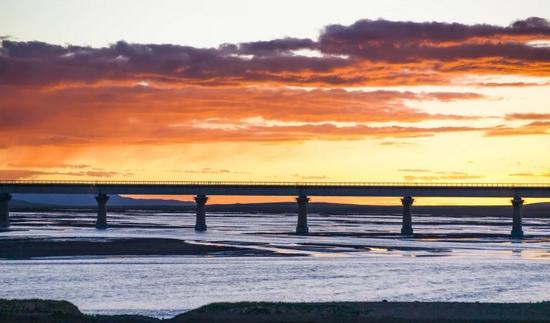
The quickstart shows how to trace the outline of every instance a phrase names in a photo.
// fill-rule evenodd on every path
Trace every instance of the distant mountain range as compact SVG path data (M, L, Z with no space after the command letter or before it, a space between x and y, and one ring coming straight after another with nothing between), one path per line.
M10 203L10 209L42 209L40 210L71 208L95 208L97 204L93 195L61 194L13 194L13 199ZM413 214L444 215L460 217L479 216L512 217L512 206L503 206L413 206ZM119 209L133 208L156 209L168 211L186 211L193 212L195 208L195 202L164 199L140 199L110 195L108 208ZM398 205L392 206L345 204L318 202L313 202L308 205L308 213L331 214L392 214L399 215L402 211L402 207ZM298 210L296 203L292 202L229 204L213 204L207 205L207 211L212 212L266 213L294 213ZM525 204L523 217L550 217L550 202Z
M77 207L95 207L97 204L93 195L67 194L13 194L10 206L11 207L52 206ZM148 206L163 206L168 207L187 206L195 203L192 202L186 202L170 199L139 199L124 197L117 195L110 195L108 206L119 207Z

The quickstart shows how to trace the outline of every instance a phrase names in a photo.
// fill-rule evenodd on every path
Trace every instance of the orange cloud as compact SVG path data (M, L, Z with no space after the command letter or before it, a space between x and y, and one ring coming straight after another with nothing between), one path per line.
M514 113L512 114L507 114L505 118L507 119L505 120L550 120L550 113Z
M429 120L475 120L481 117L449 114L430 114L408 106L408 101L436 100L442 102L479 99L484 97L476 93L446 92L375 91L307 90L278 88L264 89L260 88L188 87L172 89L137 86L111 86L93 87L70 87L42 90L8 87L0 95L0 146L7 147L17 145L48 145L61 144L75 146L105 144L123 144L219 141L273 141L358 138L366 136L391 137L424 136L444 132L480 130L472 127L412 127L367 125L367 123L392 122L417 122Z
M419 173L426 174L424 175L406 175L402 177L407 181L450 181L476 179L480 179L486 176L473 175L458 171L436 171L425 169L399 169L400 172Z
M507 136L530 135L546 135L550 134L550 121L536 121L528 124L516 127L510 127L504 126L496 127L492 129L488 129L485 134L487 136Z
M545 172L547 173L513 173L508 175L508 176L519 177L550 177L550 172Z
M453 181L460 180L479 179L484 178L484 176L464 175L452 175L432 176L434 175L420 176L407 175L403 177L407 181L419 181L417 182L426 181Z
M29 179L35 178L41 176L59 176L82 177L105 177L128 176L132 176L132 173L121 173L112 171L92 170L88 171L70 172L46 171L26 169L5 169L0 171L0 179L8 180Z

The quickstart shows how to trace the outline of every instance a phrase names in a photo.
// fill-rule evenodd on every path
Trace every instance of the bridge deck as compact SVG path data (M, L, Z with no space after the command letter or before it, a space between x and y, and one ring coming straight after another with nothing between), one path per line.
M64 194L125 194L158 195L248 195L275 196L296 196L300 195L315 196L420 196L443 197L517 197L550 198L550 184L526 183L410 183L388 182L259 182L225 181L69 181L47 180L0 180L0 193Z

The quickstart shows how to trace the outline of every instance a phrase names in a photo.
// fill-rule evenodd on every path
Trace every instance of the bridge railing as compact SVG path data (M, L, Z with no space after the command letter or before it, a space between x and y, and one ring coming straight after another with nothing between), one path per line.
M316 186L339 187L343 186L364 187L453 187L476 188L520 188L524 187L535 188L550 188L550 183L460 183L452 182L448 183L442 182L425 183L419 182L309 182L261 181L144 181L110 180L95 181L85 180L0 180L0 185L91 185L95 186L104 185L164 185L219 186Z

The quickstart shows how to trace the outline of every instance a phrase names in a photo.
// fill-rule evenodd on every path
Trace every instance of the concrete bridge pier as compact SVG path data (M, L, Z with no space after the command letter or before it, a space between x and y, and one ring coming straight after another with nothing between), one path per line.
M412 220L411 211L411 207L414 201L414 199L410 196L406 196L401 199L401 200L403 207L403 214L402 223L401 234L404 235L413 235Z
M195 199L196 205L196 218L195 231L201 232L207 230L206 220L205 207L208 197L204 195L198 195L193 199Z
M1 193L0 196L0 230L6 229L10 226L9 211L9 202L11 199L11 195L7 193Z
M523 204L524 200L520 197L515 197L515 198L511 200L513 207L513 223L512 227L511 236L515 238L523 238L522 221L521 208Z
M109 199L109 195L99 193L95 198L97 202L97 213L96 228L99 229L106 229L107 227L107 202Z
M307 221L307 203L309 202L309 198L308 197L304 195L300 195L300 196L296 198L296 200L298 204L298 219L296 229L296 234L301 235L307 235L309 231Z

